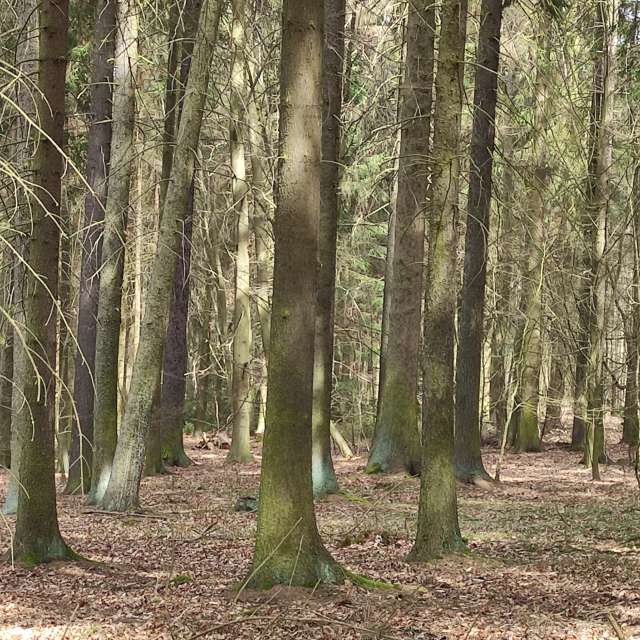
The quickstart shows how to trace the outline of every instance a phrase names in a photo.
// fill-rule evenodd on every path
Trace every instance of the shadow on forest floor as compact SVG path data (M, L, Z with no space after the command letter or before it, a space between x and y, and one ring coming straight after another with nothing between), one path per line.
M620 465L605 466L603 482L592 483L589 472L577 464L580 456L552 443L540 454L507 455L501 483L488 489L460 486L461 527L472 553L423 566L405 564L414 533L419 480L400 476L372 477L362 474L365 458L336 462L343 494L317 503L318 518L323 537L337 559L354 572L397 584L399 589L370 591L351 585L311 592L287 588L262 594L244 592L237 599L231 590L248 572L255 529L255 514L233 512L237 496L256 495L259 478L258 464L235 468L224 464L225 450L200 451L188 440L189 452L198 465L143 482L142 500L148 517L114 516L85 513L81 497L59 496L61 531L75 550L102 565L60 564L29 570L0 565L0 639L50 638L70 640L84 638L188 639L215 627L206 638L371 638L418 639L537 638L589 639L616 638L611 619L622 625L627 638L640 637L640 496L631 467ZM8 522L0 524L0 550L9 546ZM497 457L496 449L485 449L486 468L493 471ZM626 458L622 447L611 445L614 460ZM6 486L6 474L0 474L0 497Z

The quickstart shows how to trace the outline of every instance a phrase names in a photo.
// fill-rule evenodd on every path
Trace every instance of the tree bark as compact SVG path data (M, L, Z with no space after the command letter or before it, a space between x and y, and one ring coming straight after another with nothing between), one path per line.
M545 138L551 115L550 75L552 38L551 33L552 18L547 7L543 6L539 10L540 24L538 42L538 56L536 72L534 119L532 137L532 166L527 177L527 205L531 219L525 227L524 249L522 270L523 276L521 303L521 316L523 320L517 332L516 347L517 392L516 397L517 410L515 414L513 430L513 445L516 452L539 452L541 445L538 411L540 396L539 382L542 365L542 342L541 331L543 318L542 297L545 264L543 256L545 215L547 210L546 200L551 174L548 164L548 150Z
M163 358L163 375L157 414L161 445L159 449L161 467L163 461L172 466L189 466L191 462L184 450L183 434L184 424L184 410L188 353L187 330L189 310L191 259L191 247L193 224L195 184L191 184L187 208L183 215L181 241ZM182 41L180 69L180 85L182 89L178 91L177 122L179 123L183 91L188 79L201 4L201 0L188 0L185 5L184 26Z
M232 385L233 425L231 446L227 458L228 462L247 463L253 460L250 445L251 411L252 407L250 390L252 341L249 242L250 238L248 184L246 172L245 145L244 141L247 94L247 82L244 50L246 46L245 24L246 20L244 0L232 0L232 11L233 15L232 34L233 58L230 83L231 95L230 151L232 176L232 195L236 218L236 255Z
M389 293L388 339L374 437L366 469L368 473L392 472L403 469L416 476L420 471L420 437L418 429L418 402L417 398L418 370L424 270L425 212L433 81L435 26L435 5L427 0L409 3L405 68L400 98L401 135L397 198L396 203L391 287Z
M584 286L579 302L580 325L586 346L585 421L586 425L585 442L585 464L591 468L593 480L600 480L599 463L604 458L603 359L604 355L605 323L606 267L605 261L606 228L610 194L609 181L612 153L612 138L611 125L613 94L614 27L615 9L608 0L597 0L593 31L594 37L593 47L594 63L592 97L590 113L588 145L588 170L584 209L581 222L584 245L582 266Z
M323 49L323 112L322 133L321 196L318 251L319 265L315 328L312 427L312 476L314 496L319 497L339 491L331 454L331 405L333 382L334 313L338 219L340 210L339 188L340 184L340 149L342 98L342 81L346 8L346 0L325 0L325 37Z
M91 63L90 114L91 122L88 137L87 162L87 182L90 188L85 196L77 336L78 346L75 361L74 400L76 408L72 422L72 430L68 479L66 493L85 492L90 491L92 460L94 405L95 390L94 385L99 279L101 256L101 231L107 197L108 173L112 129L111 116L113 65L115 46L116 0L99 0L96 4L94 33L92 42Z
M461 310L459 319L456 382L455 451L456 478L466 482L491 479L483 464L481 450L480 388L484 326L484 307L492 191L493 155L495 143L495 121L503 0L482 0L478 46L476 62L472 138L471 144L470 173Z
M446 0L442 6L438 62L435 86L436 100L434 117L433 164L429 212L429 242L425 301L423 351L423 452L417 536L407 560L420 561L465 548L459 529L454 464L454 360L456 289L452 284L456 281L456 238L462 96L467 10L466 0Z
M633 282L631 298L631 308L628 313L629 317L625 328L627 375L626 379L625 400L622 442L632 447L637 447L640 441L640 420L638 402L638 343L640 336L640 198L640 164L637 164L634 173L632 192L632 226L633 270Z
M320 541L314 511L311 472L314 336L317 284L318 216L320 210L322 66L324 3L313 0L285 0L283 7L280 95L279 143L275 222L275 259L266 428L264 440L256 544L252 571L245 584L257 588L269 588L276 584L303 586L341 582L344 574Z
M121 512L139 508L139 487L143 469L146 440L150 424L157 379L162 365L163 350L174 283L181 238L179 222L187 206L194 170L195 157L198 144L208 83L210 62L217 36L222 0L206 0L201 11L197 37L178 130L170 180L162 214L159 241L145 303L144 319L141 327L140 346L135 358L128 400L114 458L113 468L107 489L100 503L107 510Z
M14 427L20 434L20 489L18 495L16 527L13 543L13 559L29 565L76 557L62 538L58 527L54 465L54 434L56 327L61 210L61 181L64 168L62 149L64 138L65 104L65 79L67 58L68 0L43 0L38 7L39 35L38 93L36 97L41 134L34 161L34 183L39 189L31 204L31 226L26 242L24 258L30 267L22 283L22 311L24 319L24 329L15 363L16 377L23 382L23 409L14 416Z
M125 248L124 241L134 156L134 131L136 106L135 91L138 46L138 18L135 0L120 0L118 6L116 44L114 68L113 116L107 204L105 210L99 292L95 363L94 446L91 492L89 496L90 503L100 503L110 478L117 439L118 411L118 361L121 321L121 311Z

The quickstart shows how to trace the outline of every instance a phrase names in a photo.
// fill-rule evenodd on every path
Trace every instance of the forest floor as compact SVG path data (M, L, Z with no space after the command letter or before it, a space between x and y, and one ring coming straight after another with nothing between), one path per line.
M396 588L367 591L352 584L311 591L285 588L259 593L234 589L247 575L252 555L256 515L232 510L238 496L258 495L259 464L241 467L225 465L226 450L196 450L196 440L188 439L188 452L196 465L143 481L144 517L89 514L80 497L59 497L61 531L73 548L94 563L55 564L30 570L0 564L0 640L31 638L65 640L92 638L145 639L247 638L262 639L310 638L447 639L567 639L640 638L640 493L623 447L612 445L609 450L616 463L604 468L603 482L591 482L589 472L577 464L579 456L558 443L548 442L541 454L507 455L500 484L487 488L459 487L461 528L471 553L420 566L403 562L414 537L419 480L402 476L370 477L362 473L364 458L336 461L343 493L316 504L321 534L335 557L353 572L395 584ZM7 549L12 521L0 522L0 550ZM495 448L485 449L486 467L492 472L498 455ZM6 489L7 473L0 474L0 498Z

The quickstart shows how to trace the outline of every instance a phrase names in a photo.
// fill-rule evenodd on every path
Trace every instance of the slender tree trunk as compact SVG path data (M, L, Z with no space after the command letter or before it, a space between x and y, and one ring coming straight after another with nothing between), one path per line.
M262 365L258 394L259 410L256 434L260 436L264 433L267 392L267 377L271 316L272 244L270 230L270 196L271 188L267 162L264 155L268 152L264 127L259 116L256 96L257 80L252 79L253 89L248 108L250 153L252 170L253 201L254 205L253 224L255 242L256 268L255 296L260 326L264 359Z
M61 217L60 213L61 183L64 166L61 150L64 138L65 100L65 79L67 56L68 4L67 0L45 0L39 4L39 72L37 101L39 121L43 134L38 143L34 164L34 182L39 189L37 198L32 202L30 233L26 240L25 259L31 268L24 277L22 302L24 318L24 331L15 365L18 378L24 382L23 393L24 409L14 416L14 428L20 432L20 490L18 496L16 527L13 543L13 558L28 565L76 557L62 539L58 526L54 469L54 422L56 327L56 304L58 289L58 266Z
M182 238L175 278L174 292L170 310L166 344L164 349L163 378L159 408L163 439L162 455L165 462L172 466L188 467L191 462L184 450L183 435L188 350L187 345L187 326L189 309L191 250L191 242L193 225L194 185L191 184L185 220L182 225Z
M313 0L285 0L283 5L278 166L275 223L275 260L266 429L264 441L256 543L252 572L247 580L249 586L266 589L276 584L307 586L343 581L343 572L323 546L318 531L314 511L311 472L314 335L317 286L318 215L320 211L322 66L324 3Z
M632 447L637 447L640 440L640 422L638 402L638 343L640 336L640 199L640 163L635 168L632 190L632 206L633 226L632 230L633 248L633 283L631 301L631 308L628 312L629 316L625 330L627 370L622 442Z
M615 8L606 0L597 0L593 34L594 71L588 145L588 171L584 210L582 218L582 231L584 243L583 270L585 285L579 301L579 310L581 329L587 338L585 401L586 409L585 464L591 467L593 480L600 480L599 464L605 454L604 441L603 370L605 322L606 267L605 263L606 229L610 193L609 180L612 155L612 138L611 125L613 94L613 51Z
M405 71L400 98L401 138L394 236L392 286L389 292L388 338L375 432L366 470L370 473L389 472L403 469L414 475L420 472L420 438L418 428L418 404L417 395L420 334L424 270L425 211L433 80L435 25L435 5L428 0L409 2L409 14L407 23Z
M246 20L244 0L232 0L233 23L232 30L233 61L231 71L231 108L230 147L232 178L232 195L237 219L234 322L232 386L233 420L232 443L227 459L231 462L246 463L253 461L250 445L251 412L252 406L250 393L252 340L249 243L250 237L248 185L246 171L245 146L244 142L247 93L246 89L247 83L244 51L246 46L245 24Z
M135 0L119 0L118 9L114 77L112 137L108 184L108 196L104 219L101 269L100 274L95 363L94 446L92 481L89 502L100 503L109 481L117 439L118 411L118 362L121 322L121 312L125 246L124 241L134 155L134 131L136 106L135 93L138 33L138 18Z
M514 424L514 450L518 452L535 452L540 450L541 442L538 415L540 395L539 381L542 364L542 348L541 327L543 318L542 299L543 275L545 266L543 256L545 215L547 210L546 201L550 178L548 162L548 150L544 136L549 125L551 101L549 89L550 82L551 18L546 7L539 9L540 22L536 76L535 103L532 143L533 160L527 186L529 219L525 227L521 313L523 320L516 339L516 368L518 372L517 411Z
M110 511L126 511L139 508L139 487L143 469L146 440L150 424L157 379L162 365L163 349L181 239L178 223L187 206L194 173L194 167L208 82L210 62L217 36L222 0L206 0L201 11L197 37L179 125L171 173L161 221L159 242L146 298L139 348L135 359L129 396L114 458L113 470L101 506Z
M455 451L456 478L468 482L491 479L482 463L481 444L480 386L484 328L484 306L492 190L493 154L495 142L495 122L501 27L503 7L503 0L484 0L482 3L475 78L473 122L470 167L470 182L468 202L462 299L459 321L456 384Z
M15 3L17 16L19 16L19 32L21 36L16 49L16 66L23 78L29 78L28 82L22 81L15 84L15 100L22 113L15 120L12 138L15 142L17 151L16 165L21 175L31 181L32 163L34 155L34 132L30 122L37 120L36 108L32 83L38 82L38 3L34 0L23 0L19 3ZM23 257L25 241L22 235L17 234L11 239L10 246L13 251L13 303L11 308L13 323L13 369L10 381L11 389L10 413L8 417L11 422L11 470L7 491L2 508L2 514L16 514L18 499L20 451L21 447L20 434L12 418L25 409L22 386L23 382L15 365L24 354L19 353L23 347L20 333L24 328L23 306L21 302L24 290L23 283L26 269L21 259ZM30 224L30 214L27 202L28 194L19 189L15 194L17 215L12 226L20 229Z
M0 378L0 468L11 468L11 410L13 379L13 328L5 317L0 323ZM7 251L2 254L6 265L0 277L2 285L2 308L11 315L11 310L13 302L13 280L14 276L13 261L13 254Z
M188 466L191 462L184 450L183 436L188 352L187 335L190 290L191 252L195 189L195 184L191 184L187 208L183 215L182 226L182 237L175 278L174 290L164 351L163 376L157 415L161 445L159 449L159 463L165 462L172 466ZM180 86L184 88L188 80L191 60L201 4L201 0L188 0L185 5L184 30L182 41L181 56ZM181 101L173 107L177 109L177 122L179 123L181 107ZM161 196L161 202L166 195L166 191ZM182 90L177 93L181 98L183 94Z
M325 36L323 52L323 112L322 137L321 194L319 229L319 255L318 294L316 306L312 424L312 475L314 496L318 497L337 492L338 486L331 454L331 405L333 382L334 311L336 271L337 231L340 208L339 190L340 178L340 148L342 97L342 82L346 4L345 0L325 0Z
M108 173L112 127L111 113L113 71L115 48L116 0L100 0L96 3L95 22L91 58L91 122L88 137L87 164L87 182L90 188L85 195L77 337L78 345L75 362L74 399L76 410L72 422L72 431L69 470L66 493L89 492L91 482L94 406L94 381L100 263L101 255L101 231L107 197Z
M452 284L456 281L456 221L459 173L460 138L467 10L466 0L446 0L442 6L438 62L435 87L436 101L434 117L433 162L429 215L429 238L424 323L423 368L423 464L416 540L408 557L409 561L422 561L464 548L459 529L454 464L454 360L456 289Z

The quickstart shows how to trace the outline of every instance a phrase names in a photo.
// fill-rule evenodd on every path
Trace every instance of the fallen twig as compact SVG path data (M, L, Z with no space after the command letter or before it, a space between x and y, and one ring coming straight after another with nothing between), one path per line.
M622 628L615 618L611 612L607 612L607 617L608 621L614 632L619 640L627 640L627 637Z
M321 615L315 618L309 617L294 618L278 616L252 616L236 619L216 625L196 634L191 636L188 640L196 640L216 631L239 624L261 622L272 622L276 620L284 620L289 622L305 624L327 625L332 624L352 629L364 634L370 635L380 640L401 640L398 636L394 636L383 633L375 629L363 627L339 620L335 620Z

